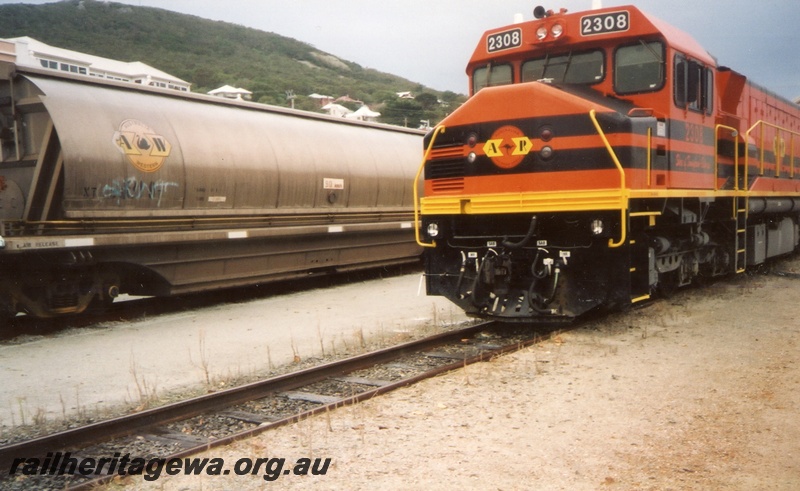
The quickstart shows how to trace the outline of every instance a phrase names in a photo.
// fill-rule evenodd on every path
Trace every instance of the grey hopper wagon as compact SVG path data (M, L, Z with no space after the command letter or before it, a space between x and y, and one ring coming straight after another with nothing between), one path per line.
M0 307L7 316L21 311L42 317L83 311L92 301L107 302L118 294L167 295L254 284L323 272L349 270L417 260L421 252L413 240L413 180L422 152L422 132L250 103L57 73L7 64L0 74Z

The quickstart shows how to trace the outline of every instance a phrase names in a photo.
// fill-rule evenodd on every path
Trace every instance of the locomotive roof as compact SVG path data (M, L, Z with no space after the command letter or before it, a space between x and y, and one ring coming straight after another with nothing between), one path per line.
M550 11L546 17L509 25L489 30L484 33L469 62L470 67L493 60L509 58L521 52L554 51L566 46L571 47L606 45L610 46L646 37L662 36L670 46L708 64L716 65L716 60L689 34L631 5L568 13L565 8L557 12ZM615 30L608 32L585 34L581 32L581 23L586 22L588 18L600 17L604 14L622 13L628 12L629 25L623 30ZM518 46L490 52L489 41L492 36L512 31L520 29L522 39ZM546 39L541 41L536 38L536 30L543 25L549 30L556 23L563 24L564 31L562 36L554 40Z

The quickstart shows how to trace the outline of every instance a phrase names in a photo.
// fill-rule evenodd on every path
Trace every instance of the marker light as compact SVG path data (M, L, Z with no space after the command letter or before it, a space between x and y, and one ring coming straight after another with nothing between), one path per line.
M471 164L475 162L477 158L477 156L475 152L470 152L467 156L467 162Z
M546 142L550 141L553 137L553 132L549 128L545 128L544 130L543 128L540 134L540 137L542 141Z
M540 151L540 155L542 159L546 160L550 159L553 155L553 151L552 147L548 146L543 146Z

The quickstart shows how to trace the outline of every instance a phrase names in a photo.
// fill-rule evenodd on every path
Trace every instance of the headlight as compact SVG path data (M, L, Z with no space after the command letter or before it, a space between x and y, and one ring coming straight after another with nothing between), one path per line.
M563 33L563 26L560 24L555 24L551 29L551 33L554 38L556 38L560 37Z
M427 229L427 233L429 237L437 237L439 234L439 228L437 223L433 222L428 224Z
M542 26L537 29L536 33L539 40L543 40L547 35L547 28L544 26Z
M596 219L591 222L590 229L591 227L591 232L595 235L600 235L603 231L604 228L603 221L599 219Z

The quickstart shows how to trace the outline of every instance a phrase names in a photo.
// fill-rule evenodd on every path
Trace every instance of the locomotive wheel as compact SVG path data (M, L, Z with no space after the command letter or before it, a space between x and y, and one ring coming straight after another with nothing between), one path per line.
M672 271L667 273L659 274L659 281L656 289L659 295L665 298L671 298L679 288L679 284L678 271Z

